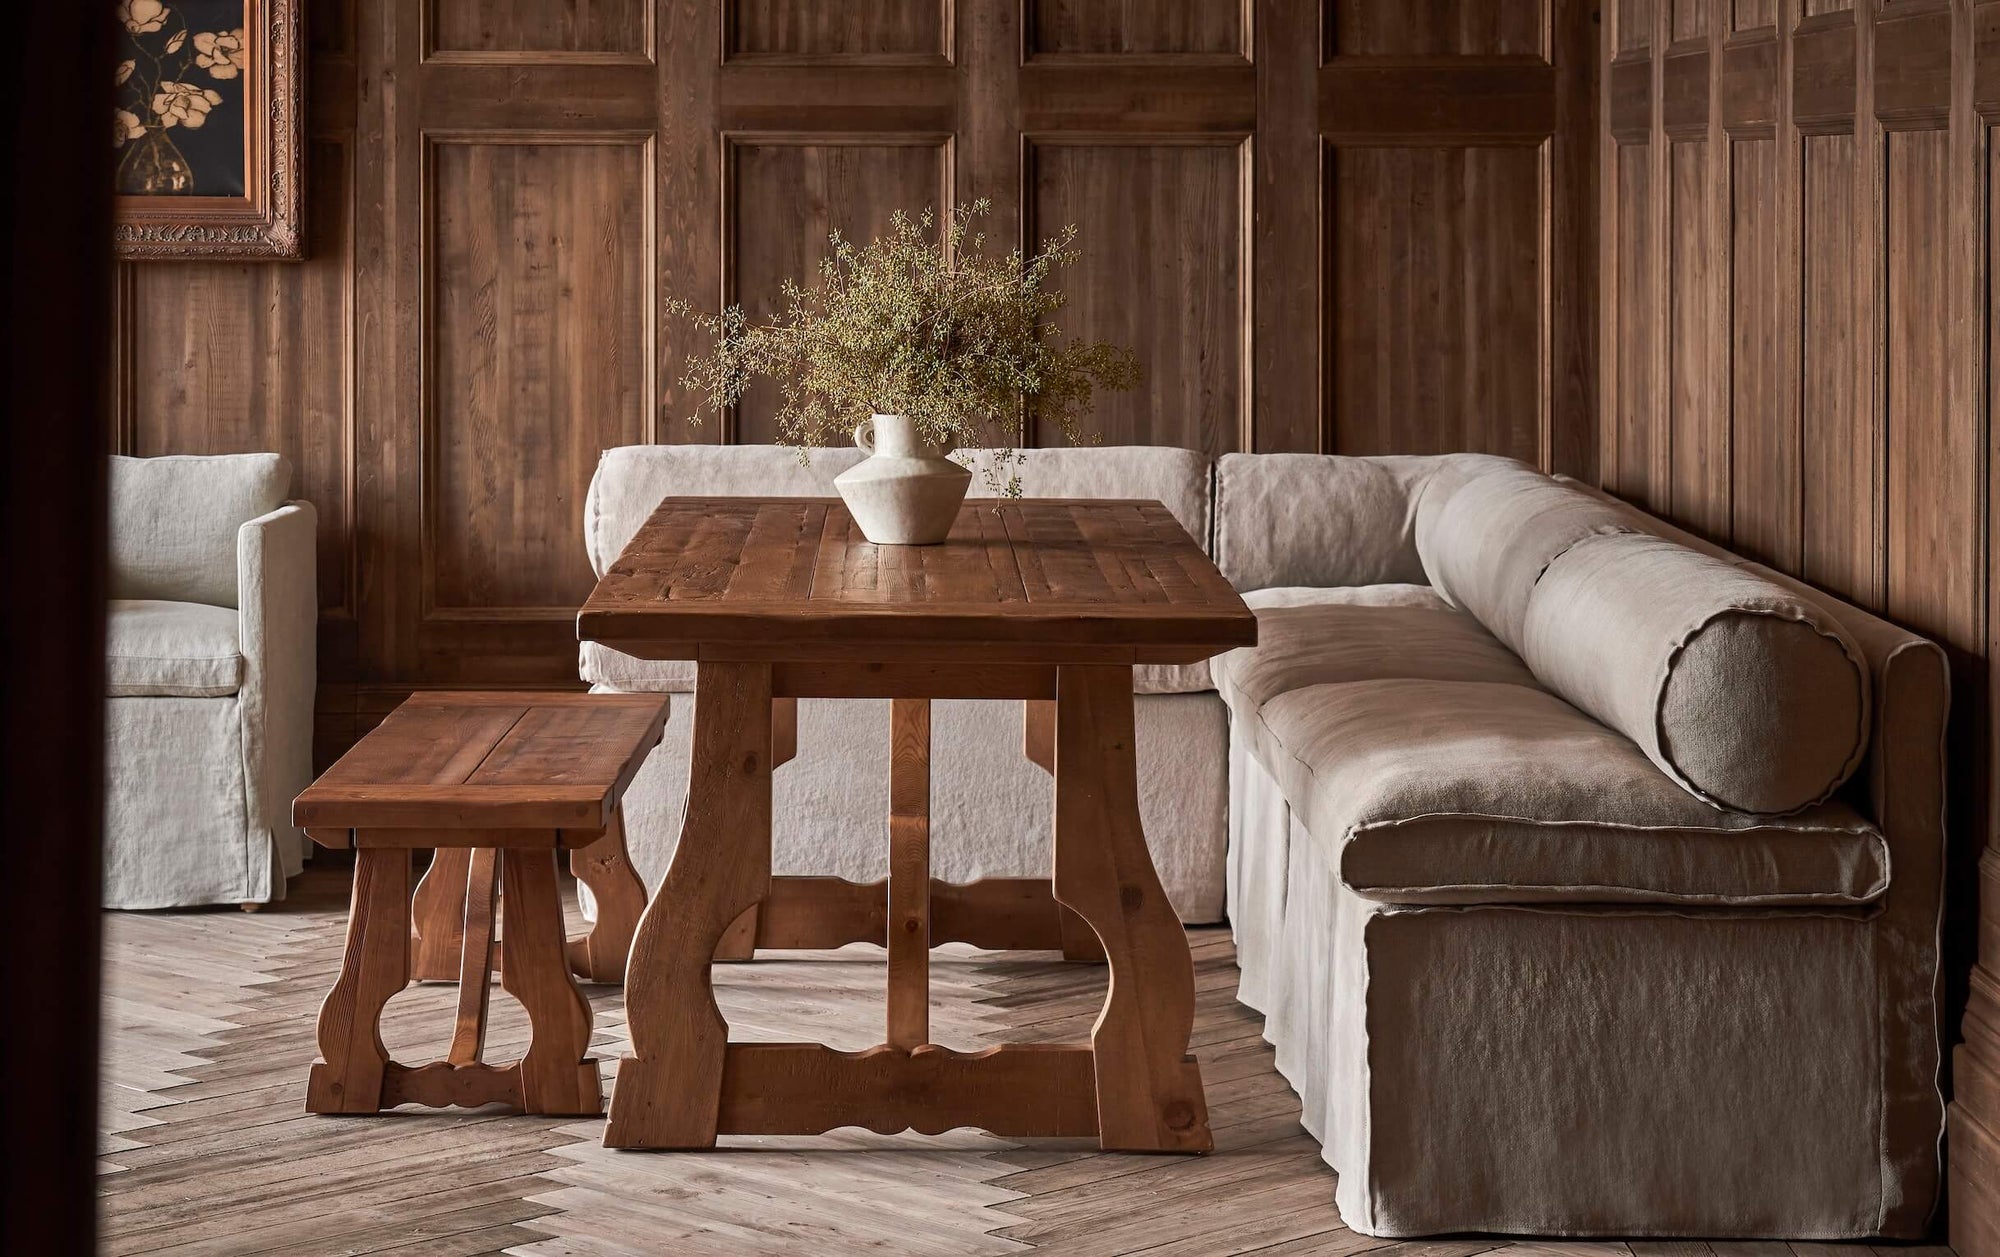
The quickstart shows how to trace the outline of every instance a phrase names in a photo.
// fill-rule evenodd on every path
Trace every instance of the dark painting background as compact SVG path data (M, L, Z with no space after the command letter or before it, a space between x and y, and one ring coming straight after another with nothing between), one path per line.
M178 195L205 196L245 196L246 98L249 78L264 50L251 46L246 33L242 67L234 78L218 79L193 62L195 34L247 29L246 0L168 0L166 21L158 32L135 34L119 21L117 59L138 62L134 77L151 76L156 59L163 76L214 90L223 100L211 108L203 126L196 128L180 125L165 129L164 137L175 146L193 174L193 185ZM155 126L147 95L135 101L131 83L119 87L118 106L132 110L144 125ZM118 192L126 194L161 194L138 184L132 162L119 161ZM179 52L166 54L165 46L184 28L187 40ZM148 142L149 137L127 141L127 147Z

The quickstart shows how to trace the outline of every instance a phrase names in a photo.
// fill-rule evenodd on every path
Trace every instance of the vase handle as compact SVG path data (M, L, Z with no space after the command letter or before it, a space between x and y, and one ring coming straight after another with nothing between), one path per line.
M853 432L854 444L866 454L873 456L875 449L875 437L873 420L872 416L857 425Z

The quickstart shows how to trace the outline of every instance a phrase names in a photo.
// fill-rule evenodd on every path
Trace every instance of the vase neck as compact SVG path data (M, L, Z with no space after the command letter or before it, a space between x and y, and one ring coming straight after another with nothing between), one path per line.
M889 414L874 414L871 419L874 451L878 456L899 457L934 457L942 452L935 446L922 438L914 421L906 416Z

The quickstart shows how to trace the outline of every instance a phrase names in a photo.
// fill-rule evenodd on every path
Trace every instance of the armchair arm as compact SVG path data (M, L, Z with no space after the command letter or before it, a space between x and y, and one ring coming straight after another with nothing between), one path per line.
M241 525L237 534L239 638L245 669L240 702L250 829L270 834L282 875L296 874L303 860L303 842L290 820L291 799L310 782L316 681L316 512L308 502L292 502Z

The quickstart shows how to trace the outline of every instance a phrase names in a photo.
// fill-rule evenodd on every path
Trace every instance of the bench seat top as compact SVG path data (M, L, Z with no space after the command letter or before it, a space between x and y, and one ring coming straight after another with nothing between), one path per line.
M444 835L407 845L547 845L554 831L576 831L576 840L561 845L581 845L608 825L621 797L647 754L662 739L668 704L663 695L516 692L428 692L415 694L363 737L293 802L293 820L324 844L346 846L348 834L325 831L413 830L484 831L460 834L466 841L454 844ZM392 835L355 834L357 845L401 845Z

